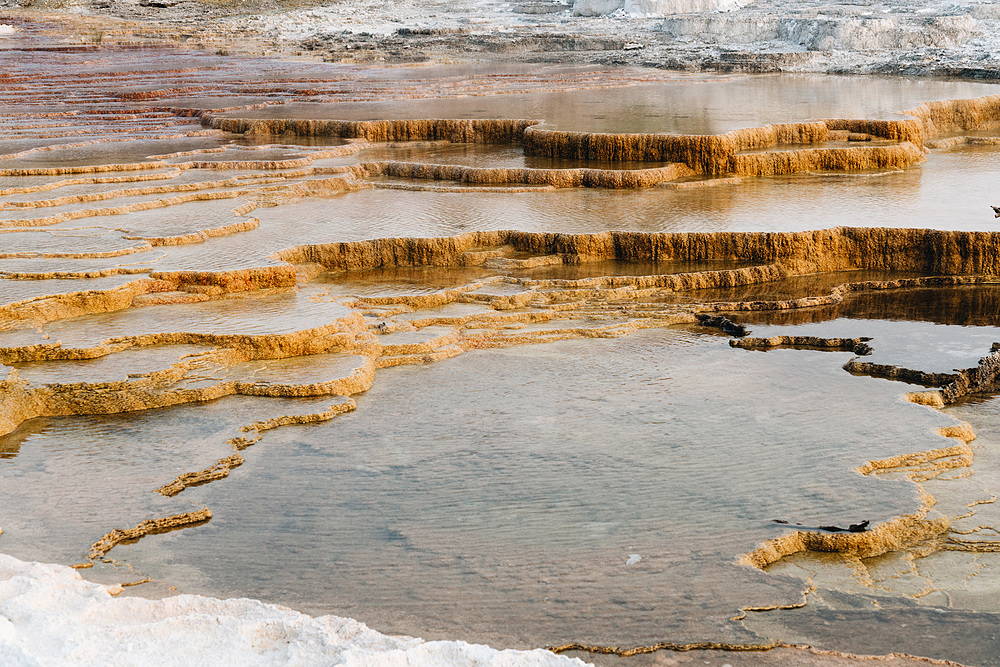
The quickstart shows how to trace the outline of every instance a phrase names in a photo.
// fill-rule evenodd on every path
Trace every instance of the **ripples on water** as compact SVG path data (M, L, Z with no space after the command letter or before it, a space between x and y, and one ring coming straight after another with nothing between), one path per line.
M176 576L202 582L199 591L222 595L252 595L317 613L347 614L391 631L526 646L567 641L619 642L698 641L709 635L733 642L754 638L728 619L744 604L797 600L798 585L734 565L734 557L784 530L770 521L778 517L813 525L883 519L917 507L912 486L860 477L850 469L868 459L936 445L932 429L949 420L898 400L898 386L848 375L838 368L843 354L787 351L763 354L732 351L717 337L662 330L608 342L584 341L470 354L432 366L401 368L359 398L359 410L321 427L288 427L265 437L227 482L186 490L185 502L213 507L214 520L176 540L148 540L115 552L151 576L176 582ZM169 435L196 429L209 441L213 431L193 421L228 412L229 398L204 418L201 409L183 408L158 414L161 448L175 454ZM49 442L46 459L59 469L60 448L77 458L72 441L91 429L77 428L34 435L27 442ZM109 429L98 435L126 461L147 456L148 438L119 438ZM40 479L35 472L5 491L22 495L21 505L47 522L45 504L28 498ZM145 476L125 498L152 488ZM624 565L633 552L644 558L638 566ZM117 464L97 457L98 469ZM18 456L11 467L31 467Z
M518 194L471 192L410 192L375 190L355 193L330 203L308 202L256 213L262 220L279 226L286 215L317 228L327 238L356 240L389 236L447 236L474 230L512 229L568 233L591 233L612 230L651 232L707 231L791 231L842 226L915 227L967 230L993 230L990 195L1000 172L995 149L972 148L931 154L926 163L918 168L886 174L806 175L749 180L738 186L725 185L697 190L667 191L658 188L636 191L577 189Z
M754 336L766 337L778 334L855 338L870 335L875 352L868 360L877 363L898 365L930 372L948 373L957 368L975 367L979 359L989 352L994 341L1000 340L1000 290L994 284L972 288L910 289L849 295L841 304L798 312L755 313L736 317L739 321L748 323Z
M150 492L182 473L204 469L233 452L225 442L254 420L324 411L332 398L289 399L241 397L127 415L36 418L0 440L0 505L7 507L1 548L19 557L73 563L105 531L208 505L215 514L210 523L115 548L114 556L159 581L136 594L166 594L168 583L186 592L257 597L308 611L354 616L384 631L527 647L573 641L629 645L666 641L756 642L775 637L847 650L897 650L996 664L993 635L966 641L925 637L991 631L997 586L991 554L935 553L939 591L913 602L914 591L884 575L876 589L853 587L843 565L797 555L763 573L735 565L736 557L784 531L773 519L817 525L885 520L918 507L918 492L911 482L863 477L852 470L869 459L944 446L932 429L953 423L951 417L898 400L906 385L844 373L845 352L732 350L718 332L670 327L614 339L598 338L465 354L445 362L383 370L354 413L320 424L268 431L226 480L187 489L174 500ZM992 229L991 198L1000 170L994 147L933 151L924 166L899 172L773 177L702 189L621 191L578 189L520 192L370 190L310 197L230 186L203 189L228 198L96 215L6 234L5 251L91 252L140 244L121 237L182 235L258 216L261 226L234 235L112 259L0 258L3 272L96 271L136 265L164 270L229 270L281 264L272 254L289 246L388 237L448 236L475 230L515 229L538 232L800 230L844 225ZM924 100L992 94L998 88L983 83L805 76L715 77L629 71L633 87L586 89L588 71L511 67L526 94L409 101L438 76L459 94L477 92L480 70L422 69L426 81L407 80L399 71L349 72L317 93L324 104L290 103L233 115L338 117L519 116L570 130L706 132L823 117L889 117ZM497 270L408 267L325 274L312 285L262 296L130 309L24 326L0 335L2 345L93 346L111 337L170 332L243 335L284 334L322 326L351 312L340 296L413 296L464 286ZM876 360L934 372L972 366L998 337L997 292L992 286L853 295L834 307L739 316L758 335L872 336ZM201 98L139 103L127 131L85 113L74 121L116 134L115 141L10 157L3 168L116 164L182 151L226 150L164 159L173 164L299 157L309 151L227 136L187 122L160 128L163 104L205 109L260 101L241 92L248 66L285 80L320 75L321 65L281 66L262 61L206 68L174 54L170 77L205 86ZM112 381L168 366L200 346L135 349L95 360L12 364L30 382ZM576 163L525 158L518 147L432 146L375 149L316 162L324 167L388 158L480 166L577 167ZM324 355L276 361L254 360L188 378L192 385L226 376L271 382L322 382L358 369L360 357ZM842 282L910 276L847 271L743 288L671 295L676 302L793 298L826 293ZM712 264L600 262L503 271L514 278L557 279L706 270ZM982 425L974 492L998 487L996 401L966 401L947 413ZM3 303L75 290L116 288L126 279L0 281ZM798 603L805 571L826 587L803 611L754 615L743 624L731 620L742 606ZM148 184L202 185L218 178L277 175L279 171L192 169ZM65 185L48 194L10 195L9 202L134 187L139 182ZM957 479L934 480L943 507L955 508L975 495ZM3 221L104 207L92 202L2 212ZM0 177L0 188L47 185L64 176ZM67 139L5 139L4 152L47 147ZM482 312L485 305L455 303L433 312L456 317ZM383 339L410 343L451 330L440 326ZM892 573L909 556L892 555L865 567ZM152 192L109 203L156 204L165 194ZM293 101L301 81L285 82L273 99ZM100 565L87 576L117 582L123 574ZM98 78L73 83L95 95L108 87ZM480 294L511 294L522 287L498 283ZM117 63L86 62L86 72L114 71ZM340 139L302 141L309 149L342 145ZM20 62L10 68L23 76L45 64ZM374 185L426 186L426 182L382 179ZM258 200L263 206L242 215L235 208ZM134 89L155 89L153 73ZM376 102L332 105L345 97ZM427 313L398 315L403 325ZM871 614L873 595L885 614Z
M270 109L229 114L251 117L333 118L355 120L394 118L518 118L543 120L547 126L573 131L674 133L681 134L718 134L739 128L826 118L891 118L928 100L973 97L997 93L993 84L966 81L922 80L889 77L802 75L792 74L736 77L666 73L674 80L611 88L583 87L577 90L436 99L413 99L357 103L291 103Z

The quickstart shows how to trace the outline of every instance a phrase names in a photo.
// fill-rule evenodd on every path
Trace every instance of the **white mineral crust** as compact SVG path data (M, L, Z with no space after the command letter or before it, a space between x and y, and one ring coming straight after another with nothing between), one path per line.
M575 0L573 7L573 14L581 16L593 16L607 14L620 10L631 16L664 16L678 14L713 12L728 12L750 4L754 0Z
M521 46L518 40L537 34L550 41L553 36L582 40L595 37L630 45L641 44L631 65L711 68L720 62L755 71L756 63L765 71L954 75L963 71L969 76L993 78L1000 69L1000 3L983 0L853 0L849 3L824 0L590 0L519 0L507 4L481 0L343 0L311 9L229 19L234 30L246 29L285 43L320 38L334 44L345 35L370 35L372 44L393 37L400 28L472 36L473 56L495 50L508 58L520 56L538 58L537 45ZM554 60L573 61L575 48L550 50ZM467 37L454 37L455 49L462 49ZM596 62L583 48L581 62Z
M329 616L315 618L283 607L248 599L218 599L193 595L181 595L161 600L113 596L114 588L86 581L76 571L65 566L22 561L0 553L0 666L21 667L100 665L230 665L244 667L259 665L309 665L406 666L480 665L490 667L585 665L580 661L541 650L525 651L503 650L457 641L429 641L408 637L383 635L352 619Z

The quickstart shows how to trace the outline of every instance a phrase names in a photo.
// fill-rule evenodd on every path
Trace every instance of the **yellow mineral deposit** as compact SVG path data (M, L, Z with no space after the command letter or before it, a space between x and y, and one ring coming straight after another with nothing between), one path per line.
M684 164L677 163L657 168L626 170L594 169L477 168L448 165L399 162L364 163L357 168L365 177L388 176L403 178L453 181L472 184L511 184L542 185L560 188L579 187L589 187L619 189L632 189L664 184L696 173Z
M114 529L93 544L88 555L91 561L105 557L108 552L117 545L124 543L131 543L149 535L159 534L194 525L200 525L212 519L212 512L206 508L201 510L155 519L145 520L133 528L127 529Z
M435 140L472 143L521 143L526 155L579 160L674 163L668 168L642 170L635 174L614 170L479 169L398 163L382 164L370 172L415 178L443 179L474 183L528 183L570 187L638 188L666 183L693 173L718 175L755 176L830 171L902 169L924 161L925 143L945 133L991 129L1000 126L1000 95L979 98L925 103L907 112L914 119L896 120L837 119L742 129L720 135L622 134L573 132L542 129L532 120L303 121L226 118L208 115L202 121L211 128L251 136L343 137L364 139L373 142ZM888 145L835 147L815 146L833 139L892 142Z
M833 350L850 351L856 354L867 354L866 339L856 338L826 338L810 336L790 336L782 335L765 338L748 338L734 339L730 341L730 346L745 349L753 349L764 350L778 348Z
M203 124L213 129L250 136L335 137L362 139L371 142L445 141L466 143L505 144L518 142L527 127L541 122L536 120L454 120L444 119L355 121L320 120L242 119L206 115L203 119Z
M254 422L228 441L234 452L203 470L181 474L155 491L171 498L188 488L224 479L246 459L240 454L274 428L327 421L356 407L351 397L369 390L384 367L440 361L470 350L575 338L620 336L645 328L695 322L698 313L797 309L838 303L854 292L992 283L1000 273L1000 232L841 227L816 231L667 233L615 231L587 234L480 231L435 238L394 238L284 245L245 269L156 269L155 263L77 269L55 262L49 270L3 272L4 280L77 279L142 274L114 288L53 293L0 305L0 333L13 335L0 348L0 364L89 360L161 345L201 345L212 349L121 380L32 383L10 368L0 382L0 435L35 417L126 413L239 395L271 397L341 396L324 411ZM345 139L341 146L300 147L263 159L228 159L227 149L214 147L174 151L131 162L3 169L0 178L33 180L0 190L0 197L36 195L71 187L127 186L2 203L0 230L11 233L59 226L67 222L224 200L233 222L204 221L173 234L124 232L135 245L101 251L10 252L0 258L97 260L197 244L260 229L255 210L313 198L329 198L363 189L424 187L390 180L444 181L452 191L520 191L517 187L637 189L656 186L686 188L740 184L743 178L819 171L896 170L922 163L929 145L944 148L976 138L944 136L1000 128L1000 95L921 104L899 120L838 119L769 125L713 135L581 132L547 129L537 120L499 119L471 120L447 119L354 121L236 118L199 110L171 108L158 138L179 140L236 135L248 140ZM173 331L110 336L96 343L64 345L57 340L17 343L48 324L86 315L263 297L308 288L323 271L335 277L367 270L401 267L478 268L490 274L458 286L410 294L366 294L340 299L315 295L346 310L297 329L272 333ZM935 500L925 493L919 509L858 532L791 530L738 558L740 563L761 569L785 556L808 550L874 556L947 534L950 519L931 510ZM324 164L377 146L392 150L400 141L516 145L527 156L583 161L650 163L643 168L501 168L387 160ZM927 277L846 283L827 293L787 300L698 303L670 301L675 292L754 285L808 274L863 269L915 272ZM856 469L861 475L900 472L918 485L941 471L971 464L972 429L965 424L939 432L955 444L866 463ZM965 372L935 375L853 360L849 372L920 382L941 390L907 394L909 400L939 408L994 378L995 359ZM609 260L628 262L713 261L731 265L718 270L599 276L576 279L531 279L517 271ZM92 545L85 568L119 544L210 520L205 508L113 530ZM733 346L749 349L788 347L865 352L865 339L779 336L731 341ZM781 643L736 645L706 642L627 648L568 644L550 649L633 655L659 650L803 648ZM327 375L282 379L279 362L307 358L334 368ZM0 157L12 160L51 150L89 147L100 141L30 148ZM244 364L263 361L275 364L272 379L239 375ZM199 118L204 129L178 134L168 126L179 118ZM183 180L191 175L222 171L244 172L225 178ZM283 144L270 143L239 150L283 152ZM973 549L953 537L945 549ZM63 208L34 218L20 212Z
M763 263L755 267L677 274L599 277L576 280L537 280L499 277L458 288L417 295L370 297L355 303L355 313L324 325L286 334L246 335L177 332L118 337L91 348L64 348L58 342L0 348L0 363L97 358L126 348L165 344L208 344L235 351L238 359L279 359L298 355L367 349L375 368L445 358L467 348L577 336L620 334L637 328L691 322L699 311L780 310L835 303L846 293L927 285L967 284L990 280L998 271L1000 234L922 230L840 228L813 232L783 233L712 233L650 234L610 232L586 235L538 234L519 232L477 232L454 237L423 239L398 238L293 247L275 254L287 264L228 272L158 272L109 291L72 293L8 304L2 310L8 330L26 322L36 325L83 314L107 312L150 303L149 299L180 292L206 298L258 290L295 287L298 268L318 265L332 271L411 266L530 266L538 263L528 259L506 259L482 248L535 255L543 265L556 261L571 264L602 259L629 260L738 260ZM288 396L324 393L350 395L371 386L371 369L317 389L265 387L230 380L198 389L167 389L184 371L176 369L135 381L97 385L27 387L11 372L3 395L6 433L25 419L42 415L105 414L167 406L235 394ZM650 306L672 292L768 282L802 273L860 268L887 268L949 275L880 283L845 284L828 295L785 301ZM371 345L371 333L361 314L381 305L404 304L413 311L458 303L483 303L484 310L454 323L471 330L490 325L500 334L463 337L459 331L413 343ZM585 328L559 326L521 333L504 330L515 324L570 321L584 314L601 322ZM856 348L860 341L736 341L737 346L797 345ZM472 294L499 280L522 288L513 294ZM528 308L528 312L502 316L503 311ZM152 303L183 303L172 297ZM857 372L878 373L858 365ZM601 304L616 301L613 311Z
M860 532L832 532L797 530L765 542L739 559L740 563L762 569L786 556L803 551L837 552L860 557L876 556L947 535L950 525L948 517L931 511L936 500L921 488L922 506L916 513L897 517ZM903 454L886 459L868 462L856 469L859 474L874 475L888 471L900 472L917 484L933 477L945 470L971 465L974 456L969 444L976 437L968 423L942 428L938 432L942 437L957 440L956 444L928 451Z

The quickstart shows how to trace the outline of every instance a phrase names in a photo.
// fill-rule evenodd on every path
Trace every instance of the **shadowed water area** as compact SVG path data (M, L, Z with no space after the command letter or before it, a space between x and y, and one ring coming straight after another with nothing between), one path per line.
M562 650L707 648L787 650L792 643L856 654L902 652L978 665L998 664L995 489L1000 489L994 341L1000 341L1000 246L989 207L999 173L1000 88L982 82L806 76L729 76L551 66L371 68L138 49L25 55L15 41L0 50L9 88L0 109L0 497L0 550L20 558L79 565L85 577L156 597L178 592L257 598L312 613L354 617L385 633Z

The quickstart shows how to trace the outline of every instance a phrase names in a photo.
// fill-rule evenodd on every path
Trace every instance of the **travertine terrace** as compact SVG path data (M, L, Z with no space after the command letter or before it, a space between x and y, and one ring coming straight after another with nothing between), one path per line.
M933 152L1000 145L1000 95L926 102L887 118L808 118L706 134L574 130L511 111L510 117L337 119L266 117L268 112L316 102L324 113L341 104L500 95L515 90L543 94L665 84L673 79L663 71L581 68L459 73L397 72L381 78L358 66L291 65L277 61L234 62L223 56L144 47L44 46L30 43L33 26L22 21L23 50L1 51L0 94L0 434L12 434L37 419L136 414L186 405L194 410L229 396L274 400L274 411L244 423L210 465L182 463L148 488L163 516L134 516L80 544L75 567L131 577L113 556L125 545L183 527L212 525L212 507L190 507L194 487L232 484L266 439L301 425L335 424L364 409L356 402L401 366L434 366L469 352L562 341L615 338L682 327L714 336L730 334L743 315L809 315L865 295L924 290L989 290L1000 274L1000 232L884 227L878 221L802 231L650 231L617 229L613 220L601 231L510 230L486 223L451 229L337 227L336 218L354 197L411 193L456 197L556 197L585 188L612 197L700 197L786 177L871 178L917 171ZM842 527L777 520L779 532L729 559L738 567L762 569L801 552L837 552L859 560L923 547L989 553L997 542L958 539L952 522L969 518L935 510L935 496L921 485L946 471L974 466L972 426L960 423L925 432L924 447L857 463L857 476L897 476L917 500L908 512ZM844 369L855 376L899 379L931 389L906 393L909 402L942 408L966 396L995 394L999 353L984 349L980 366L946 374L863 360L880 343L865 336L776 335L732 338L732 351L794 349L852 354ZM803 650L797 641L671 641L631 646L616 636L553 644L553 650L635 655L663 649ZM817 276L838 276L833 284L778 298L741 297L738 292ZM803 606L793 600L761 605L749 600L732 615Z

